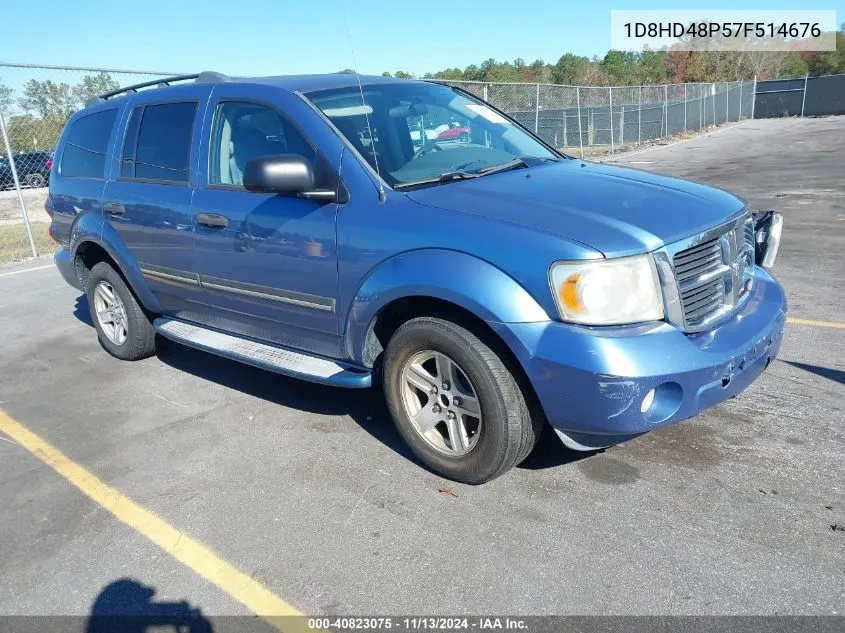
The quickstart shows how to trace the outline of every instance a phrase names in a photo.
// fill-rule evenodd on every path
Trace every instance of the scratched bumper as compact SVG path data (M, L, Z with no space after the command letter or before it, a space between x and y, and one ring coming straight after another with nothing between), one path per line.
M754 290L741 311L710 331L689 335L666 323L608 328L585 328L554 322L518 324L491 323L518 357L535 389L549 421L568 446L582 450L615 444L658 427L678 422L741 392L757 378L777 355L785 324L786 302L782 288L764 269L756 268ZM640 408L650 389L656 389L654 404L644 412Z

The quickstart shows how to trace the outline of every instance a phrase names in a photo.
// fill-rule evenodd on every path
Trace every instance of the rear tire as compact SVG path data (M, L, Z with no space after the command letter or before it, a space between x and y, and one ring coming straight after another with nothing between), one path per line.
M524 396L516 380L496 353L470 330L450 321L431 317L411 319L398 328L388 343L384 354L383 385L387 405L400 434L419 459L435 472L450 479L469 484L481 484L500 476L525 458L533 449L543 421L531 415Z
M87 276L87 293L89 309L101 344L111 355L123 360L138 360L151 356L155 351L155 330L149 318L122 277L112 266L105 262L100 262L91 269Z

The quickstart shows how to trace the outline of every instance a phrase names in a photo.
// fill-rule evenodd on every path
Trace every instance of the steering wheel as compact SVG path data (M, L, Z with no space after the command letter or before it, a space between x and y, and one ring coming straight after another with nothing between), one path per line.
M443 149L436 140L429 140L422 145L414 154L413 159L433 151L442 151Z

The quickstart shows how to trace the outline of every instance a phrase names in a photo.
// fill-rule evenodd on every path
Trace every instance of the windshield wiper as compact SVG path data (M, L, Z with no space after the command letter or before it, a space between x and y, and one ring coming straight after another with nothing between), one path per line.
M472 172L460 170L445 172L433 178L403 183L395 185L393 189L400 189L431 184L436 184L460 180L476 178L496 173L517 169L526 168L531 166L529 162L521 158L516 158L505 163L495 164Z
M514 169L529 167L529 164L521 158L517 158L500 164L492 165L476 171L472 172L475 176L482 176Z
M421 185L441 183L457 180L469 179L478 177L482 174L476 172L456 171L452 171L448 172L445 172L433 178L397 184L393 189L401 189Z

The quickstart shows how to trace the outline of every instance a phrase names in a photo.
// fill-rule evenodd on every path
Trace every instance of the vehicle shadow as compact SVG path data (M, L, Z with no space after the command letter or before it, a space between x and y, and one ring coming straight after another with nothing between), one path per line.
M782 361L783 363L803 370L833 381L840 384L845 384L845 371L792 361Z
M131 579L123 578L108 584L98 595L92 605L86 628L86 633L111 633L118 631L125 633L145 633L149 631L169 631L189 633L210 633L214 630L209 619L203 615L201 609L193 607L186 601L174 602L156 602L152 600L157 590Z
M198 377L281 406L322 415L335 416L348 415L366 432L401 456L422 467L426 468L412 453L395 428L378 385L370 389L346 389L322 385L292 378L260 369L179 344L158 335L156 340L157 358L165 364ZM584 453L567 449L549 426L545 425L535 449L519 467L528 470L540 470L568 464L592 456L594 452ZM74 314L81 322L93 327L85 294L77 298Z
M88 304L87 296L84 294L79 295L74 306L73 316L83 323L93 328L95 326L91 316Z
M419 464L395 428L378 387L367 389L346 389L328 386L288 377L191 348L158 336L156 340L156 354L159 360L171 367L198 377L284 407L321 415L334 416L348 415L364 430L376 439L410 461ZM339 421L333 423L344 424Z
M529 470L541 470L558 467L577 462L603 452L603 449L595 451L577 451L569 449L563 444L550 425L546 423L533 451L517 468Z

